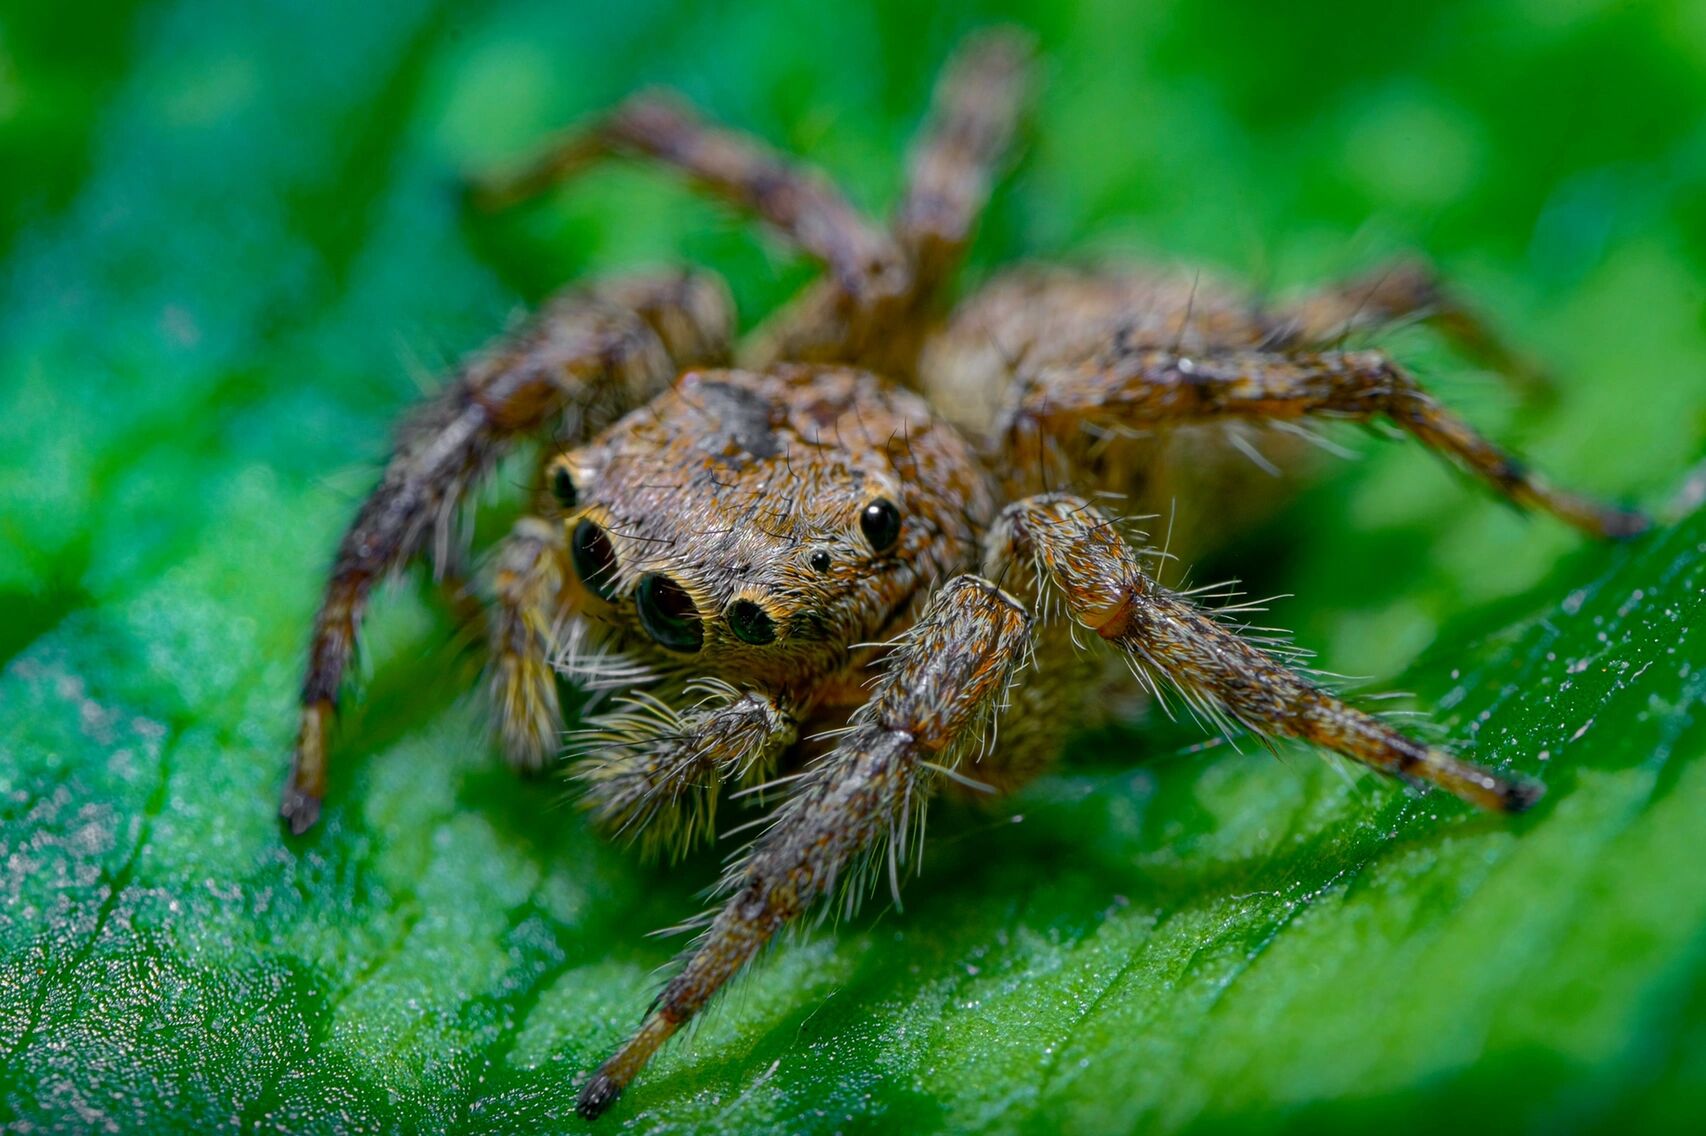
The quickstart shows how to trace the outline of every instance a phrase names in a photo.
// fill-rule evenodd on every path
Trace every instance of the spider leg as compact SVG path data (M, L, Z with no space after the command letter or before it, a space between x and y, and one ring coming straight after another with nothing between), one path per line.
M571 739L570 746L588 754L573 770L585 791L582 803L606 831L639 839L651 851L683 852L713 834L717 786L725 782L754 782L772 772L780 756L798 737L796 720L772 697L755 691L742 692L719 684L698 684L705 697L695 706L680 712L645 694L628 698L623 709L594 719Z
M1557 488L1458 419L1382 351L1290 353L1248 350L1222 350L1191 354L1172 349L1117 343L1085 364L1043 368L1014 387L1000 430L1007 468L1033 469L1062 448L1069 448L1086 427L1118 430L1142 425L1161 426L1218 419L1287 420L1324 416L1365 420L1382 415L1519 506L1538 508L1595 537L1627 537L1643 531L1650 523L1638 512L1611 507Z
M1009 147L1024 99L1031 52L1030 37L1017 29L997 27L970 37L945 67L937 83L927 120L911 148L906 185L894 222L897 238L913 265L915 290L926 303L958 264L986 202L1000 164Z
M612 156L642 157L679 172L699 187L766 221L797 247L826 266L839 290L864 305L905 290L907 274L904 258L889 233L862 215L824 175L793 163L757 139L707 124L676 99L659 91L636 94L585 126L567 132L516 173L494 175L475 184L472 198L482 208L503 208L531 198Z
M1351 706L1216 620L1211 614L1154 581L1110 520L1079 497L1048 493L1017 502L1003 511L989 537L983 570L1041 605L1057 601L1074 621L1127 654L1134 666L1162 676L1211 717L1227 717L1260 734L1297 738L1333 750L1384 773L1429 783L1480 807L1516 813L1532 805L1544 790L1536 783L1506 778L1408 737L1376 718Z
M949 61L936 85L929 115L912 148L905 189L892 226L912 273L906 293L870 312L853 311L833 282L821 282L809 288L755 335L746 355L757 366L788 360L855 362L906 381L916 373L918 353L944 287L964 253L1014 131L1024 92L1030 49L1028 36L1004 27L976 35Z
M976 577L959 577L943 587L890 657L888 667L834 749L812 764L793 794L777 809L774 822L731 869L720 890L727 900L684 957L682 968L663 990L637 1032L597 1070L580 1095L578 1111L589 1120L604 1112L656 1051L721 988L784 926L834 890L838 881L853 888L866 881L858 856L875 852L889 838L891 871L902 855L909 827L917 822L937 768L951 768L983 742L985 725L1003 702L1011 678L1027 651L1031 620L1013 599Z
M456 508L501 455L529 435L554 427L567 437L586 436L661 389L682 365L726 355L733 316L722 283L707 275L682 273L568 291L550 302L523 327L465 363L441 391L407 415L377 489L363 502L342 540L312 632L292 768L280 812L297 834L314 824L326 786L326 742L342 680L354 650L358 624L372 589L432 544L436 562L445 563L453 556Z
M1538 365L1510 346L1480 312L1457 296L1426 261L1411 258L1395 261L1359 276L1333 284L1276 311L1273 322L1278 336L1291 345L1319 350L1338 346L1349 334L1375 330L1403 320L1418 320L1435 328L1461 352L1502 376L1529 399L1548 393L1550 382Z
M540 771L560 748L564 723L551 655L571 614L566 542L562 525L532 516L520 518L499 548L493 580L493 601L487 619L489 649L488 680L499 743L512 767L528 773Z

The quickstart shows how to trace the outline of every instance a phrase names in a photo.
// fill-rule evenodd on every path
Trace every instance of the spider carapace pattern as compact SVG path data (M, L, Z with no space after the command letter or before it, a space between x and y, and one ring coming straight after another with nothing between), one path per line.
M642 93L557 140L527 167L474 185L473 205L492 209L533 196L607 157L648 161L762 220L826 271L795 300L739 342L725 285L697 268L571 287L477 356L405 419L381 480L344 535L313 630L296 749L281 814L298 834L315 822L327 783L328 731L370 590L423 552L451 571L457 515L470 490L512 446L542 444L534 508L492 554L485 585L491 705L500 747L517 768L539 770L566 752L591 817L655 850L677 851L713 835L718 794L772 809L749 848L729 865L714 908L632 1037L586 1081L577 1107L589 1119L606 1110L658 1049L785 926L819 904L850 903L877 877L897 883L932 793L1009 791L1047 767L1065 735L1100 712L1113 669L1184 702L1217 727L1302 739L1387 773L1505 813L1529 807L1541 787L1466 762L1344 702L1298 666L1296 656L1171 586L1162 557L1122 533L1121 517L1172 513L1173 552L1195 550L1275 497L1262 460L1294 461L1314 418L1389 421L1507 498L1602 538L1634 534L1644 518L1556 489L1453 415L1382 350L1344 350L1345 341L1399 321L1427 321L1466 352L1511 375L1522 369L1478 318L1415 262L1396 265L1283 304L1189 273L1118 264L1013 269L950 308L945 295L1007 150L1023 100L1031 48L1022 33L999 29L971 37L945 69L910 155L902 198L887 226L868 219L826 180L747 137L709 125L667 95ZM615 695L566 737L558 677Z

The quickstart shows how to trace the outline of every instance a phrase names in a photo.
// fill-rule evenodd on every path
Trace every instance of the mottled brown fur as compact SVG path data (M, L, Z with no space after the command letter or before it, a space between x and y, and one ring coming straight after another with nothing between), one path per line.
M1024 268L998 278L945 315L945 292L1002 160L1022 98L1026 39L999 31L974 38L942 79L891 228L863 218L828 181L657 96L641 96L566 137L520 175L483 184L480 201L517 201L608 155L636 156L674 170L770 224L828 272L744 344L733 344L726 290L704 272L637 278L566 292L524 328L475 358L403 424L391 462L341 544L311 642L296 760L281 812L298 833L314 822L326 784L326 735L365 599L376 583L428 548L445 563L452 511L508 446L542 437L538 513L519 522L492 562L489 678L499 742L516 766L538 769L565 748L558 678L626 692L566 740L593 820L659 851L713 836L720 789L761 784L780 798L769 826L728 869L718 909L635 1034L585 1085L579 1111L598 1116L665 1042L787 923L828 897L854 902L880 874L896 888L930 794L948 784L972 792L1012 789L1048 766L1065 731L1096 710L1110 660L1158 692L1168 685L1215 724L1305 740L1493 810L1524 809L1540 788L1472 765L1350 706L1292 666L1284 650L1248 640L1174 589L1088 497L1118 493L1129 511L1179 509L1175 551L1195 552L1273 501L1281 485L1250 458L1295 464L1298 421L1321 416L1388 419L1507 497L1603 537L1633 534L1643 519L1551 488L1449 413L1383 352L1342 350L1341 337L1403 318L1431 320L1468 352L1518 372L1517 360L1425 270L1407 264L1282 305L1202 277L1114 265L1088 270Z

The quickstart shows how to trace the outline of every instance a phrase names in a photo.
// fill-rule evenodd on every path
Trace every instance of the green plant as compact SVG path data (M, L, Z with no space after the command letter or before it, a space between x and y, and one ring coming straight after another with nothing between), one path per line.
M47 16L0 15L0 164L35 175L0 185L0 660L0 1113L58 1128L383 1127L513 1131L572 1125L573 1081L619 1036L672 945L643 937L687 909L716 863L650 870L593 838L553 786L517 783L488 750L469 702L470 671L428 589L409 585L379 605L369 641L371 676L343 734L346 776L322 834L290 846L273 819L313 584L411 386L397 350L430 372L561 278L679 255L730 270L744 312L765 311L803 278L749 231L646 175L614 170L517 219L468 226L447 189L453 171L492 160L647 78L678 82L717 111L814 158L877 204L934 66L964 27L1001 14L1036 25L1055 67L1024 165L998 197L977 261L1113 244L1222 262L1291 283L1419 245L1559 370L1556 404L1518 412L1418 332L1395 345L1473 417L1573 483L1660 501L1702 451L1706 333L1698 319L1706 165L1692 124L1706 83L1688 6L1582 10L1541 25L1530 5L1321 6L1280 19L1265 5L915 15L912 9L618 12L517 5L474 16L428 5L235 7L187 2L101 11L76 38ZM1308 751L1184 753L1197 736L1159 721L1081 741L1070 767L994 815L940 815L906 906L784 948L737 991L743 1015L713 1015L603 1122L682 1130L1103 1130L1385 1126L1678 1127L1706 1100L1706 877L1692 867L1703 808L1702 514L1619 549L1507 515L1402 446L1368 450L1209 572L1254 572L1252 587L1297 592L1274 613L1332 666L1411 688L1452 737L1549 781L1547 802L1513 823L1340 775Z

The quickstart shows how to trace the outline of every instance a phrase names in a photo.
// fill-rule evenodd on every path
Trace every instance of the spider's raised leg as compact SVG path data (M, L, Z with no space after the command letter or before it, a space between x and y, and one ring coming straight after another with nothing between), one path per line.
M906 291L908 274L903 255L890 235L855 208L823 174L791 162L755 138L707 124L676 99L656 91L635 95L593 121L562 136L517 173L493 176L475 184L472 199L484 208L501 208L526 200L612 156L639 156L680 172L698 186L769 223L795 246L825 265L839 291L866 306Z
M1407 320L1417 320L1435 328L1466 355L1505 378L1527 397L1534 398L1549 392L1550 382L1536 363L1511 347L1480 312L1456 295L1425 261L1405 258L1321 289L1275 312L1275 338L1289 345L1320 350L1338 346L1347 336Z
M1059 603L1074 621L1129 655L1134 664L1170 681L1190 702L1214 716L1225 716L1260 734L1298 738L1335 751L1385 773L1429 783L1483 808L1518 813L1538 799L1543 789L1536 783L1509 779L1410 738L1380 720L1349 705L1145 574L1138 556L1109 519L1079 497L1049 493L1022 500L1004 510L990 534L983 571L1046 609Z
M1611 507L1555 487L1457 418L1381 350L1276 353L1250 350L1210 350L1201 354L1116 342L1100 355L1078 366L1042 368L1014 387L1001 426L1008 468L1034 469L1076 445L1087 427L1114 431L1218 419L1295 420L1315 415L1364 421L1382 415L1436 452L1450 458L1516 504L1543 510L1595 537L1627 537L1643 531L1650 522L1638 512Z
M742 692L720 683L690 684L687 693L703 693L702 701L682 712L644 694L630 696L621 710L598 717L570 739L569 747L589 754L575 766L575 775L585 788L583 803L601 826L616 835L633 837L650 852L682 852L713 835L717 786L727 782L750 782L770 775L782 753L797 739L797 723L773 698L755 691Z
M984 741L984 726L1000 706L1016 667L1026 656L1031 620L1015 601L985 581L963 576L943 586L889 662L889 667L834 749L812 764L765 833L732 868L723 885L724 904L684 958L682 969L666 986L636 1033L596 1072L580 1094L579 1112L590 1120L605 1111L660 1046L730 980L781 927L833 891L837 883L859 889L884 862L879 855L882 839L889 838L887 869L895 880L909 831L919 820L936 771L956 764Z
M928 325L938 313L944 288L965 252L1015 130L1026 90L1031 46L1028 36L1014 28L995 28L972 36L947 64L934 89L930 111L911 149L905 187L893 221L895 236L911 271L907 292L882 309L868 313L854 312L831 280L809 288L757 333L746 354L751 365L763 366L786 359L853 362L907 381L917 370L917 354Z
M934 92L931 109L910 154L905 188L893 222L897 236L913 265L915 289L927 299L932 298L962 258L1010 144L1024 100L1031 52L1030 37L1015 28L996 28L971 37L945 67Z
M443 564L453 548L456 511L468 491L517 440L548 430L569 439L587 436L666 386L680 367L726 357L733 321L728 296L721 282L707 275L679 273L568 291L553 300L519 330L464 364L443 390L408 414L378 486L364 501L340 545L312 633L292 768L280 812L298 834L314 824L326 783L326 743L337 695L354 648L359 620L372 588L431 544L437 561Z

